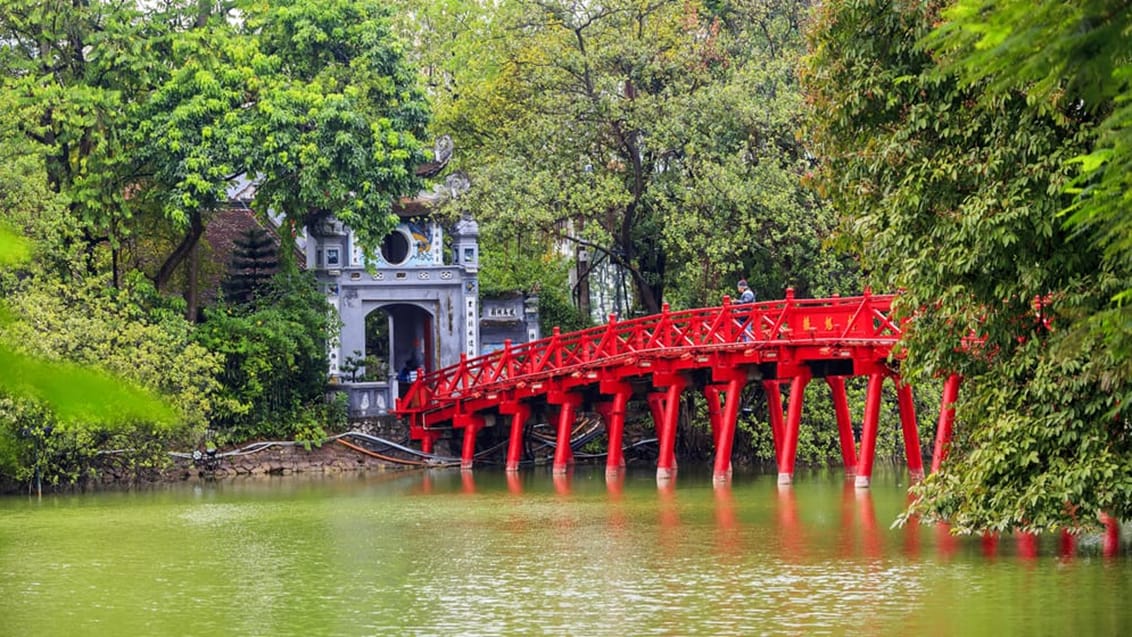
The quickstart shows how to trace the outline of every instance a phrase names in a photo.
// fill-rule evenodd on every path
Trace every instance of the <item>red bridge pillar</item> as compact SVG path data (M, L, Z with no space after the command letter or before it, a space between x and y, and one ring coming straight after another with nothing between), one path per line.
M500 413L504 415L511 415L511 425L507 450L505 470L509 472L518 472L522 454L522 438L526 424L531 412L530 405L517 401L511 400L500 403Z
M961 376L952 373L945 382L941 404L940 414L937 426L937 434L933 451L932 468L932 473L939 472L942 464L948 453L952 438L955 415L955 403L958 397L958 392L961 382Z
M625 463L623 453L623 441L624 425L627 405L632 393L632 387L625 383L610 381L601 381L599 390L606 395L612 395L612 401L603 405L601 411L606 421L607 439L607 453L606 476L617 475L623 472L625 468Z
M434 449L435 443L441 436L441 432L433 430L423 430L420 437L423 453L431 455Z
M729 483L732 473L731 460L736 424L742 392L746 379L745 373L734 371L724 387L725 395L722 413L720 411L718 386L710 386L716 388L710 395L706 386L704 394L708 396L709 412L713 409L717 414L718 428L713 425L713 434L717 428L719 433L715 435L715 458L713 472L713 482L717 484Z
M654 384L658 387L665 387L660 407L661 421L657 422L659 451L657 465L657 481L663 481L672 479L676 473L675 444L679 414L680 397L688 382L681 374L661 375L657 374L654 378ZM657 412L654 407L654 417Z
M464 428L464 433L461 460L461 470L469 470L473 469L476 441L478 433L484 426L484 420L482 416L475 414L456 414L453 420L453 426L457 428Z
M779 381L764 381L763 385L768 401L768 413L771 426L773 443L775 448L776 464L781 467L782 459L782 445L784 433L783 408Z
M838 427L840 444L846 475L850 477L855 475L857 461L856 456L856 444L852 428L852 424L844 377L836 376L827 376L826 381L831 390Z
M786 425L779 456L779 467L778 484L791 484L793 476L805 388L811 379L811 375L808 370L804 370L792 379L789 400Z
M575 420L577 408L581 405L582 399L581 395L560 391L553 391L548 394L548 402L559 406L557 429L556 445L552 469L553 474L564 475L574 460L571 445L571 437Z
M874 461L881 403L881 396L885 375L880 372L875 372L869 375L863 424L855 483L856 488L869 488Z
M918 427L912 391L912 387L896 377L897 396L906 456L906 460L912 482L920 482L924 477L922 454L919 439Z

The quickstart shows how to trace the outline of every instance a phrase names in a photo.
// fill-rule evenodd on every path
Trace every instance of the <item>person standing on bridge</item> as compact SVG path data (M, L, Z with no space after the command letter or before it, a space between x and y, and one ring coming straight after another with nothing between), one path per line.
M749 287L747 282L744 278L738 281L737 285L739 296L736 302L739 304L753 303L755 300L755 294Z
M755 302L755 294L749 287L745 279L740 279L737 284L739 295L736 303L741 305ZM748 316L737 321L743 330L742 341L749 342L753 340L753 333L749 316ZM749 314L747 311L743 314Z

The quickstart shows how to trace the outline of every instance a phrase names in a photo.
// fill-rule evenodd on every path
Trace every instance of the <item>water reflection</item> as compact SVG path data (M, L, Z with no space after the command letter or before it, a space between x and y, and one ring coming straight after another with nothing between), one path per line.
M623 471L618 473L606 473L605 480L606 492L610 503L615 504L623 501L626 481L626 477Z
M997 533L985 533L980 536L980 543L984 557L992 560L997 556L999 537Z
M878 528L872 493L870 489L854 489L854 496L858 509L858 525L862 533L862 548L863 556L872 560L877 560L882 557L884 551L880 532Z
M776 509L781 551L781 559L786 562L800 562L804 555L804 540L801 525L798 518L797 503L796 495L792 485L788 484L777 485L776 494L777 509Z
M739 522L734 497L730 483L720 483L716 482L712 491L714 503L713 514L715 531L714 536L715 540L714 549L715 553L723 559L726 564L742 556L743 546L743 530Z
M674 479L657 483L657 506L661 545L665 550L666 554L675 555L678 550L681 537L681 519L678 506L676 485Z
M574 466L570 465L563 471L555 471L552 476L554 489L557 495L562 496L566 496L571 494L571 490L574 472Z
M1071 560L1076 551L1076 537L1067 531L1062 531L1059 536L1059 548L1058 550L1059 556L1066 560Z
M356 478L295 483L284 492L226 484L143 495L66 498L33 507L22 500L0 501L0 634L184 634L185 628L221 634L724 634L1054 633L1121 634L1132 630L1125 599L1132 577L1129 559L1089 559L1119 553L1119 535L956 537L946 527L890 526L906 503L905 488L880 476L869 490L857 490L840 475L807 475L780 487L772 475L737 475L725 485L686 467L679 481L658 486L652 472L613 475L581 468L557 477L548 468L518 473L435 470L382 479ZM46 627L43 617L60 618L57 630Z
M958 548L959 542L958 536L954 535L951 530L951 526L945 522L939 522L934 525L936 532L936 541L937 551L940 557L946 560L954 556Z

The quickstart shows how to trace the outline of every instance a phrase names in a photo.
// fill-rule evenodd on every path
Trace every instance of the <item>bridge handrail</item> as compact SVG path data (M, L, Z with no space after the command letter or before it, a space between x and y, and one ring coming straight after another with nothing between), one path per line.
M473 391L488 391L502 383L514 383L551 374L555 371L662 349L680 351L690 348L723 347L742 343L752 347L766 347L781 344L819 343L830 344L860 341L897 341L902 329L890 318L892 295L874 295L867 292L863 296L816 299L795 299L789 291L785 299L738 305L725 298L721 306L671 312L666 304L659 314L621 321L612 316L607 324L565 334L555 329L550 337L518 345L505 344L503 348L489 354L472 358L462 355L458 363L420 376L396 406L402 412L425 410L436 399L454 399Z

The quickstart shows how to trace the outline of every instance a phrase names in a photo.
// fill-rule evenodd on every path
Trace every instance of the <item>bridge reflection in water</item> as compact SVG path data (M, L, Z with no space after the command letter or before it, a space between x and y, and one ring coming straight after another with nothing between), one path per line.
M778 484L771 493L757 494L771 499L776 534L768 543L777 547L777 556L786 563L804 563L827 558L873 561L890 559L893 551L912 561L924 558L925 544L920 521L914 518L898 528L892 527L897 511L889 506L888 517L879 520L872 491L856 488L852 480L841 483L836 523L820 524L820 532L832 535L832 541L813 537L816 525L804 518L828 518L828 505L815 500L814 508L801 510L795 485ZM992 559L1004 552L1016 559L1035 560L1044 553L1069 560L1078 555L1078 537L1064 532L1047 539L1033 533L1017 533L1006 536L987 534L975 538L955 536L946 523L934 523L927 550L946 562L964 551ZM731 482L714 485L711 493L714 548L721 557L734 557L764 550L766 545L749 546L742 509L750 503L737 502ZM682 496L675 479L658 484L652 510L656 518L659 544L678 557L684 522ZM576 495L574 466L563 472L504 472L503 477L506 491L513 496L545 494L548 479L555 497L568 500ZM625 508L627 472L605 474L609 529L615 535L631 527L631 516ZM1119 528L1114 518L1102 518L1103 533L1085 538L1096 554L1106 558L1117 558L1121 551ZM476 495L476 472L458 471L461 494ZM583 472L586 498L594 497L593 470ZM690 492L690 506L702 507L703 492ZM487 472L489 490L498 488L498 472ZM428 472L421 478L424 484L432 483ZM637 498L641 492L638 479L633 492ZM750 485L744 485L744 496L751 496ZM763 526L765 521L759 520L755 526ZM693 488L700 486L693 478ZM703 519L692 524L703 525Z

